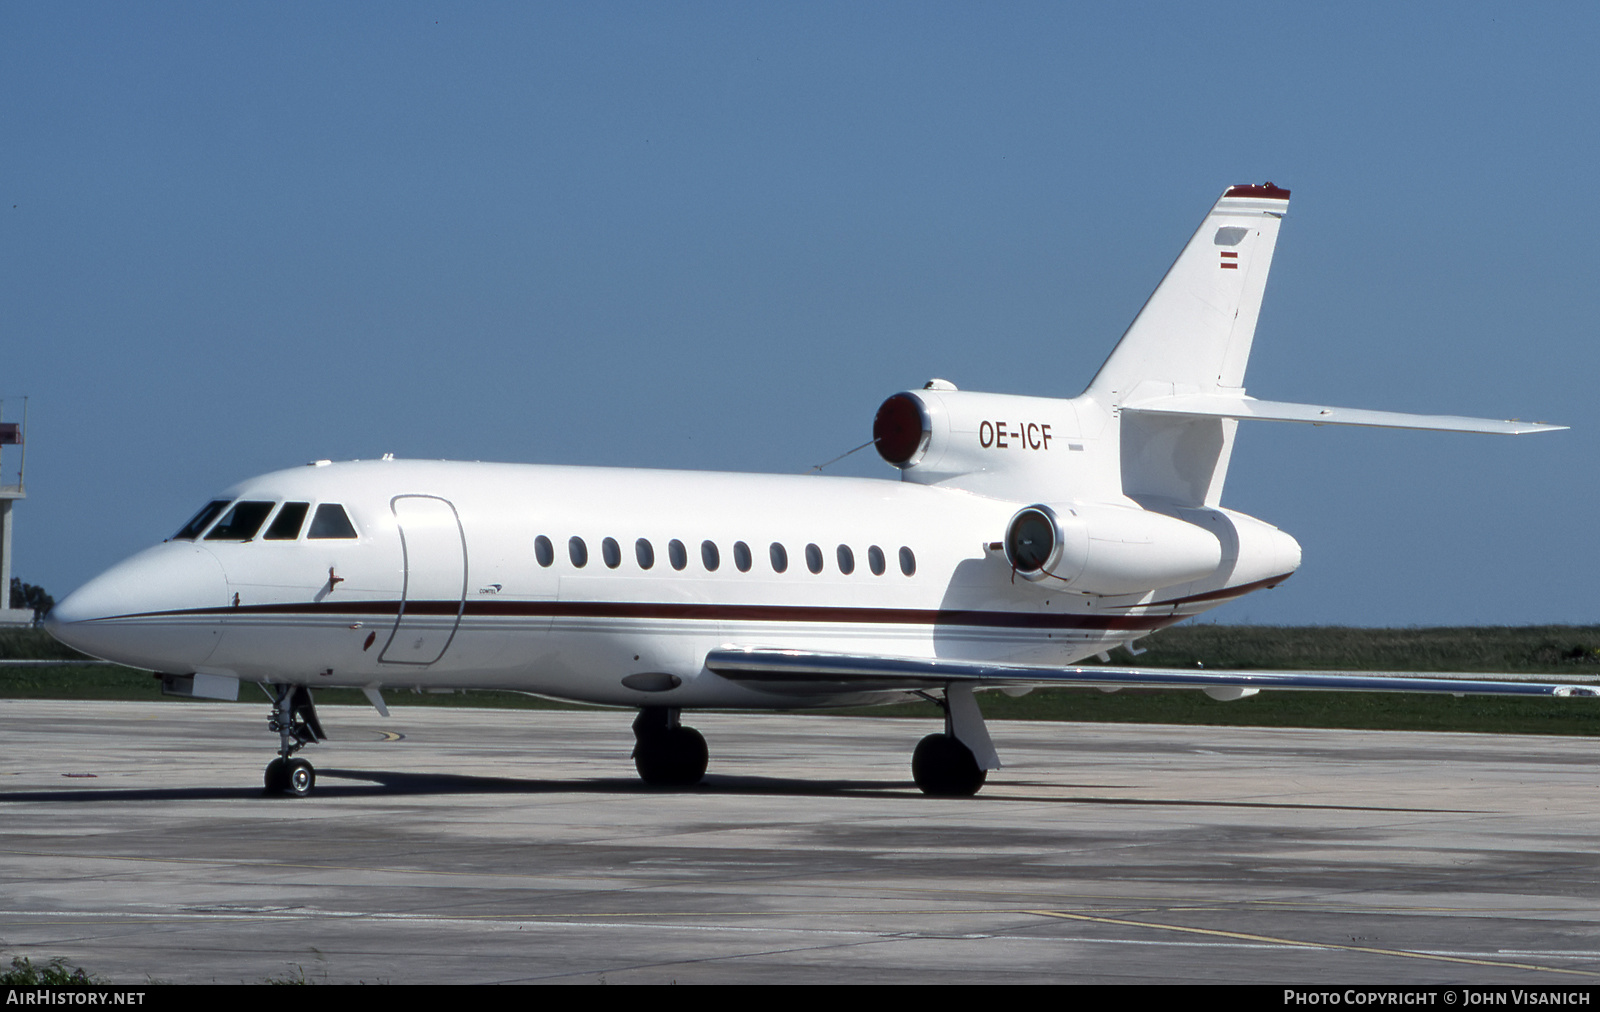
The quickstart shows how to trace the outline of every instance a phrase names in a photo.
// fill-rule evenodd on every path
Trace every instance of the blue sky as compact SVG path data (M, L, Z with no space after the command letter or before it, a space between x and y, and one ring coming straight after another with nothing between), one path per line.
M1285 586L1212 613L1218 621L1376 625L1595 622L1596 503L1596 124L1600 9L1593 5L995 4L92 4L10 2L0 6L0 296L6 417L30 395L29 498L19 506L14 572L60 596L117 560L170 534L211 493L250 475L319 458L398 456L798 472L863 442L882 398L937 375L968 388L1061 397L1079 393L1207 208L1227 184L1270 180L1293 190L1246 384L1256 396L1358 407L1545 419L1573 426L1563 434L1509 438L1258 424L1242 428L1225 504L1282 526L1302 542L1306 564ZM866 450L832 470L893 478Z

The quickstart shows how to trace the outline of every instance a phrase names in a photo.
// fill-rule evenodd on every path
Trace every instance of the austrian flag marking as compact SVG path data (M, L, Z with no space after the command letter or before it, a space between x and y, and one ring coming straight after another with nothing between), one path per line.
M1235 251L1221 251L1220 255L1221 259L1220 266L1221 269L1237 269L1239 265L1237 264L1238 253Z

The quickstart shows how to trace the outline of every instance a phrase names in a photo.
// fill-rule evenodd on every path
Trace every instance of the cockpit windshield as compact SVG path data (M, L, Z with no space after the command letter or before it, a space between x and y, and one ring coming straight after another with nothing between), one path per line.
M264 535L264 540L297 540L310 504L303 502L286 502Z
M245 541L253 539L275 505L273 501L256 501L242 500L234 505L205 536L206 541Z
M217 500L209 503L198 512L173 536L173 540L194 540L229 504L229 500Z
M308 535L308 539L355 539L358 535L342 505L325 503L317 507Z
M303 532L308 539L357 539L358 534L342 504L319 504L313 513L309 502L286 502L274 513L277 503L269 500L241 500L230 504L230 500L214 500L201 509L171 540L233 541L244 542L253 541L258 535L268 541L297 541ZM272 522L262 534L262 528L270 515ZM312 514L310 524L306 523L308 514Z

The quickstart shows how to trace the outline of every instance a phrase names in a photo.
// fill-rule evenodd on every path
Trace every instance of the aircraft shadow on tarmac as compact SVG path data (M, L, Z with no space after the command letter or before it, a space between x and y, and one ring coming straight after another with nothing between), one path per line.
M911 780L798 780L769 777L708 774L700 784L690 788L666 789L649 786L632 777L567 780L537 780L455 774L329 769L319 769L317 791L309 800L266 794L259 787L161 787L97 788L0 792L0 803L71 803L269 800L285 804L357 798L494 794L523 795L597 794L651 796L694 795L803 796L880 799L886 794L923 796ZM1145 798L1047 793L1010 794L992 790L978 797L950 799L965 804L1013 803L1083 805L1401 812L1462 812L1455 809L1278 802ZM1044 785L1012 782L1009 789Z

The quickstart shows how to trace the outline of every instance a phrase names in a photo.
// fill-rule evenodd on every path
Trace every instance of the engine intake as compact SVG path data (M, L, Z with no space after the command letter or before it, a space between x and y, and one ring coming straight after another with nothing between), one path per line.
M1046 505L1027 507L1015 515L1009 525L1004 543L1006 557L1013 570L1026 579L1037 581L1043 579L1057 567L1061 559L1063 538L1055 513Z
M921 401L910 393L899 393L888 398L880 407L875 417L873 428L874 444L884 460L900 468L906 468L918 462L927 449L931 436L931 424Z

